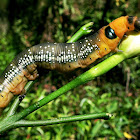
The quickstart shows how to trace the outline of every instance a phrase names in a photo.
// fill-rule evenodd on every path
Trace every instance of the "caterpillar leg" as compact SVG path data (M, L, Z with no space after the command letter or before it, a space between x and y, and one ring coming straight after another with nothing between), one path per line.
M30 71L26 70L28 69L24 70L23 71L23 72L25 76L28 80L35 80L39 75L37 70L35 70L32 74L28 72Z
M0 95L0 108L3 108L7 106L13 97L14 95L10 92L9 91L6 87Z
M25 89L24 88L26 84L28 81L26 77L23 77L22 81L16 86L17 87L10 91L13 92L14 95L24 94L25 93Z
M39 75L37 69L36 70L37 65L35 64L30 64L30 66L29 64L25 70L23 70L23 73L28 80L35 80Z
M12 81L9 83L8 84L6 87L7 87L7 89L15 95L21 94L21 93L24 89L25 86L28 81L28 79L23 75L25 74L20 73L22 74L17 75L19 76L14 77Z

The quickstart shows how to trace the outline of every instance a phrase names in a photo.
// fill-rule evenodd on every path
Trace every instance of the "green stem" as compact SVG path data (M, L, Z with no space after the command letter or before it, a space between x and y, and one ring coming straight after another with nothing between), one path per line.
M35 121L31 121L21 120L15 123L14 126L14 127L18 127L27 126L25 127L29 126L31 127L34 126L43 126L56 124L65 123L77 121L80 121L92 119L108 119L112 118L112 115L108 113L99 113L97 114L91 114L77 115L68 117L64 117L56 119L44 120Z
M25 126L37 126L50 125L62 123L66 123L75 121L79 121L93 119L110 119L114 117L112 114L108 113L99 113L97 114L91 114L77 115L69 117L65 117L57 119L53 119L40 121L29 121L23 120L17 121L19 117L19 114L18 114L11 116L10 116L3 120L0 124L0 134L6 131L7 130L11 130L9 129Z

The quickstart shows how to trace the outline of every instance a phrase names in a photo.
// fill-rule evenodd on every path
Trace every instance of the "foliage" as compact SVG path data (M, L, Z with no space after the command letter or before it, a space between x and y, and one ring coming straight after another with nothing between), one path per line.
M140 98L139 94L140 92L140 81L139 74L140 76L139 58L133 58L120 64L109 72L101 77L98 77L97 79L71 91L45 106L26 118L30 120L39 120L48 118L63 117L78 114L105 112L115 113L116 117L111 121L90 121L76 122L67 124L33 128L19 128L4 135L2 139L10 139L17 138L24 139L28 138L33 139L91 139L95 138L98 139L123 139L128 138L139 139L138 135L140 128L139 123L140 104L139 106ZM84 0L75 1L61 0L34 0L26 0L26 2L22 0L12 0L14 1L7 0L4 2L0 2L2 6L0 8L0 51L0 75L11 60L26 47L29 47L38 43L47 41L52 42L66 42L74 32L84 24L89 22L94 21L94 29L95 31L112 20L123 15L136 15L140 17L140 3L136 0L124 1L126 0L114 0L110 1L98 0L99 1L91 0L88 1ZM50 72L43 75L37 82L23 101L20 109L23 109L65 84L70 79L58 73ZM75 75L81 73L86 70L77 71ZM6 27L3 31L2 27Z

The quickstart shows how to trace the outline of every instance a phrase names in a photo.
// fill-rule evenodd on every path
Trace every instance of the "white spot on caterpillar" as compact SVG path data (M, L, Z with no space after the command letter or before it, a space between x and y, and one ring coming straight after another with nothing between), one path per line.
M0 93L3 89L3 85L0 85Z

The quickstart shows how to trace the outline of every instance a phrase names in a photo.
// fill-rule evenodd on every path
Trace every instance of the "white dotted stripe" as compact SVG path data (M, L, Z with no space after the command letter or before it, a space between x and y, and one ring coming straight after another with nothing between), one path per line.
M98 49L99 51L99 48L97 44L94 44L93 40L89 39L91 40L89 42L88 38L86 38L77 43L61 43L64 45L60 46L62 45L58 43L48 43L44 45L35 46L33 47L38 47L36 51L34 48L34 52L32 51L33 49L28 49L26 53L18 57L21 57L16 61L18 61L17 66L15 66L12 64L10 64L11 69L7 72L6 72L4 76L5 80L4 79L3 84L0 85L0 90L2 90L2 85L4 85L4 86L8 84L12 81L14 77L20 73L21 73L22 69L26 68L26 66L36 62L46 62L52 64L57 63L62 64L60 63L65 63L69 62L70 63L75 61L76 62L79 58L81 59L85 59L89 54ZM81 43L84 42L85 42L85 44Z

